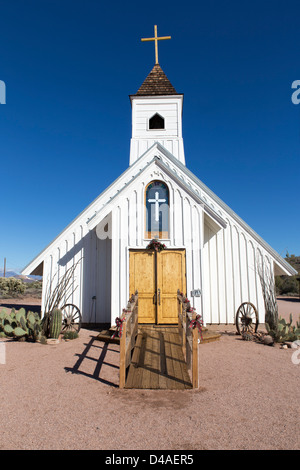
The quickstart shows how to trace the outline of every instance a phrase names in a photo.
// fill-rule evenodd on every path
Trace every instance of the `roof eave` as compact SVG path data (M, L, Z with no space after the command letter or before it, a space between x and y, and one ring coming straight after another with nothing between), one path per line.
M148 98L155 99L159 99L161 98L166 99L170 99L179 98L183 103L184 95L183 93L178 93L174 94L155 94L157 95L151 94L144 95L140 94L139 95L133 94L128 95L131 103L132 105L132 101L136 99L150 99Z

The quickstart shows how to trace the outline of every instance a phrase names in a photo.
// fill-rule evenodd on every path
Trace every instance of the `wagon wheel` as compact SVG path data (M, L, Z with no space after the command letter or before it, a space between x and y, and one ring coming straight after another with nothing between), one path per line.
M81 317L80 310L75 305L71 304L66 304L61 308L62 314L62 333L68 331L75 331L78 333L81 327Z
M247 331L252 333L256 333L259 324L258 319L258 313L256 307L252 303L248 302L243 302L239 307L236 313L236 327L239 335L241 335Z

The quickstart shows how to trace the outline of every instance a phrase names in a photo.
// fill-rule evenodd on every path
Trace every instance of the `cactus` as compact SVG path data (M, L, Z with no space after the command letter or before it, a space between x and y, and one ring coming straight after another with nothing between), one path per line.
M49 333L50 318L50 314L48 311L43 317L41 322L42 328L42 332L43 336L48 337Z
M33 325L34 325L36 320L34 315L33 312L28 312L27 317L28 322Z
M10 325L13 320L12 316L11 318L9 314L7 314L4 319L3 321L3 325L9 324Z
M22 317L25 318L26 314L25 310L26 309L22 308L15 314L15 318L17 322L21 322L20 321Z
M24 340L30 339L35 341L39 338L41 330L41 321L39 315L36 313L30 312L26 313L25 309L21 308L18 312L14 312L14 308L11 313L7 313L5 309L2 309L0 313L0 333L4 333L1 336L5 335L19 340L23 339Z
M40 343L43 344L47 344L47 338L43 335L41 335L39 339L40 339Z
M50 323L49 328L49 333L51 338L55 338L58 339L61 331L62 325L62 311L59 309L54 309L51 313Z
M35 341L41 338L42 334L41 336L41 328L42 330L40 323L35 323L32 331L32 336L34 340Z
M25 317L21 316L20 321L20 325L22 328L22 329L26 331L27 330L27 326L26 322Z
M69 330L64 333L63 338L65 340L70 340L78 338L78 332L76 331Z
M8 336L12 336L14 330L11 326L10 324L5 324L3 329L4 333Z
M12 309L9 315L10 315L11 318L15 318L16 313L15 308L12 308Z
M0 313L0 321L4 319L7 314L5 309L3 308Z
M271 329L267 323L265 324L267 332L272 336L275 342L294 341L300 339L300 323L298 322L295 324L298 326L292 326L292 314L290 314L290 321L286 323L286 320L282 318L279 319L275 328Z
M25 330L24 330L20 327L15 327L13 331L13 335L19 338L25 336L27 334Z

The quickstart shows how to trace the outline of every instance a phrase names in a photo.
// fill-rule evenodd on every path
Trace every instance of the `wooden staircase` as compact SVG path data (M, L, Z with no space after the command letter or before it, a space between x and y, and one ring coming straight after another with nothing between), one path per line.
M218 340L222 335L202 326L201 317L191 308L189 300L178 291L178 325L144 325L138 324L138 292L131 296L126 308L123 310L122 317L115 319L118 325L101 331L96 338L101 341L120 344L120 388L149 389L184 389L199 388L199 345ZM199 338L201 332L201 343Z
M125 388L132 389L191 389L192 385L183 353L177 327L162 327L154 325L145 325L140 327L126 381Z

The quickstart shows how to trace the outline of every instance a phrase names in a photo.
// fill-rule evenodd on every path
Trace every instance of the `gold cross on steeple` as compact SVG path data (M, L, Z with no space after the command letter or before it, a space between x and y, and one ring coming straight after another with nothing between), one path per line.
M155 64L158 64L158 40L164 40L171 39L171 36L159 37L157 35L157 25L155 25L154 28L154 37L152 38L142 38L141 41L155 41Z

